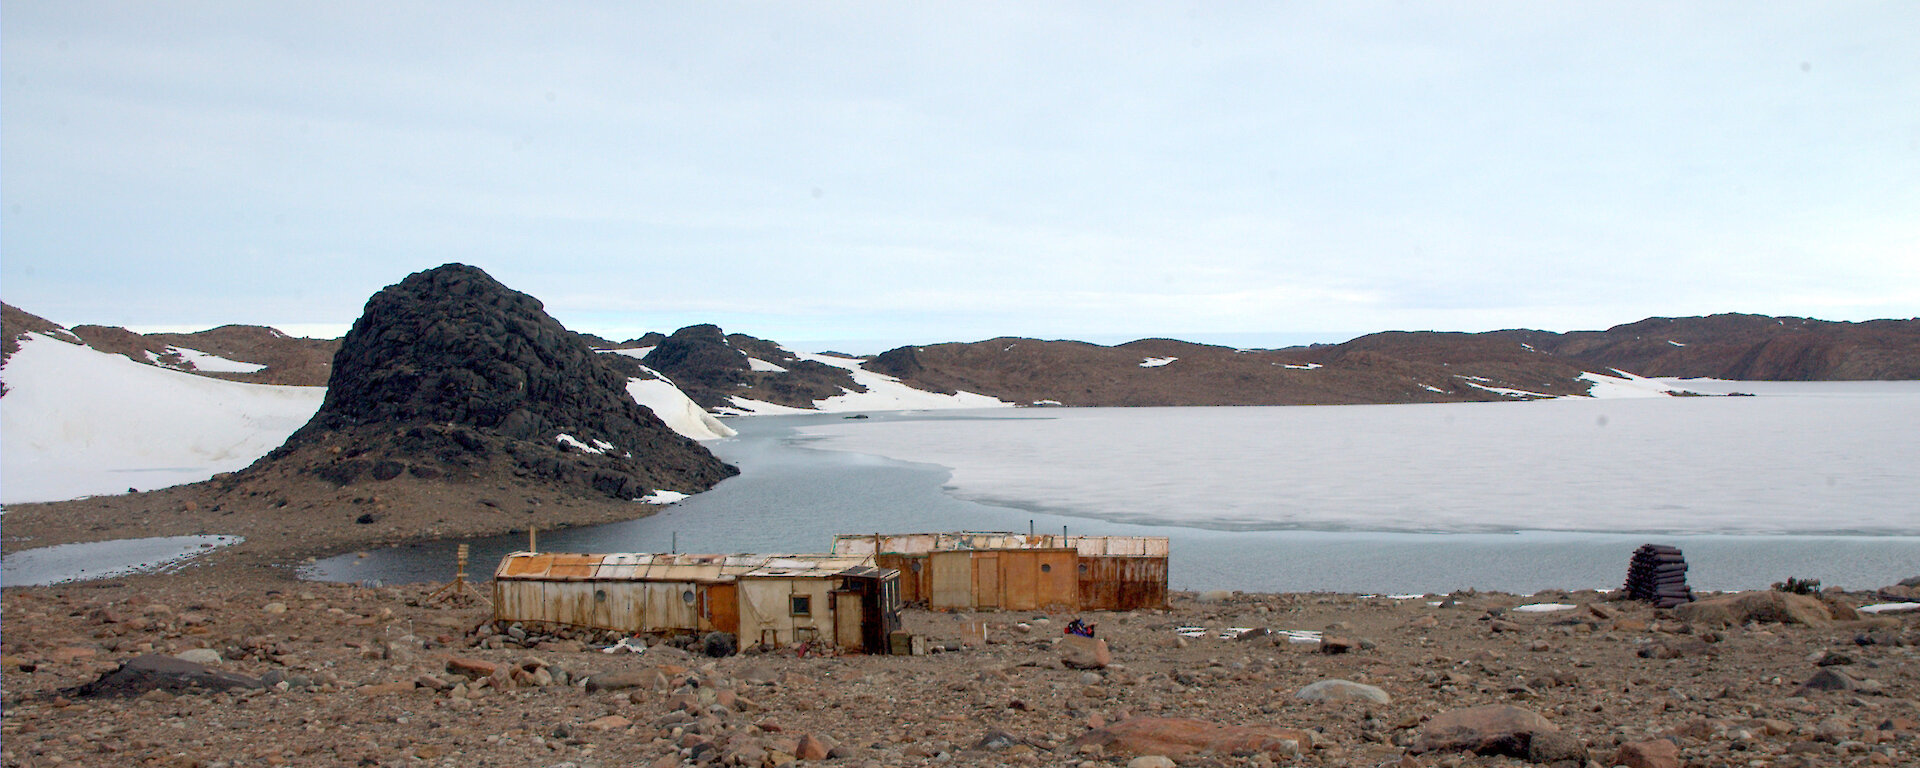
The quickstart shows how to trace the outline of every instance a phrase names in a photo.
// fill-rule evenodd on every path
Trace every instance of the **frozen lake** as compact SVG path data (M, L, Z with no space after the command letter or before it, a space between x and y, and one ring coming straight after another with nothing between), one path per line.
M1762 392L1758 397L1573 399L1504 403L1319 407L1026 409L961 414L930 412L856 421L831 420L799 428L810 447L850 451L951 468L950 489L964 499L1118 522L1224 529L1452 532L1571 531L1587 532L1920 534L1920 382L1791 384L1690 382L1687 387Z
M708 444L743 474L648 519L540 535L541 549L583 551L803 552L824 549L834 533L954 530L1068 530L1075 533L1170 536L1174 588L1271 591L1436 592L1468 587L1523 592L1554 588L1618 587L1634 547L1653 540L1685 549L1695 589L1758 589L1792 575L1855 588L1883 587L1920 570L1920 382L1780 384L1687 382L1689 389L1755 392L1757 397L1581 400L1439 405L1148 409L1042 409L890 413L854 420L832 414L734 419L739 437ZM452 576L452 542L329 559L307 570L311 577L338 580L446 580ZM501 537L474 542L477 577L526 539Z

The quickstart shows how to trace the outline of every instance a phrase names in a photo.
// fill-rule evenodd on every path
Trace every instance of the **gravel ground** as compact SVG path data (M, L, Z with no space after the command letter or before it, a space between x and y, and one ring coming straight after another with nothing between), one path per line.
M788 649L714 659L662 646L643 654L599 652L607 639L595 633L498 637L481 602L430 602L435 585L364 586L295 582L279 571L235 565L105 582L4 590L1 755L5 765L222 766L297 765L463 766L808 765L1145 765L1132 749L1079 744L1090 731L1140 717L1180 718L1225 726L1273 725L1311 732L1303 751L1180 755L1178 765L1525 765L1526 758L1417 749L1432 717L1463 708L1506 703L1537 713L1575 739L1588 757L1556 764L1611 766L1625 744L1665 738L1678 746L1678 766L1920 765L1920 616L1910 614L1811 626L1763 623L1710 628L1600 593L1467 594L1413 600L1330 594L1175 593L1169 610L1090 614L1113 660L1103 669L1069 669L1059 646L1068 614L906 612L907 629L927 637L936 651L922 656L801 656ZM142 654L184 655L273 684L264 688L91 697L74 690ZM1375 686L1391 700L1311 702L1296 696L1307 685L1334 678ZM1844 671L1845 690L1800 690L1824 670ZM1534 613L1512 608L1542 601L1572 605L1570 610ZM1875 596L1828 593L1836 603L1878 602ZM1288 631L1321 632L1326 643L1304 643ZM978 622L988 627L984 644L967 633ZM1180 627L1204 628L1199 637L1181 637Z

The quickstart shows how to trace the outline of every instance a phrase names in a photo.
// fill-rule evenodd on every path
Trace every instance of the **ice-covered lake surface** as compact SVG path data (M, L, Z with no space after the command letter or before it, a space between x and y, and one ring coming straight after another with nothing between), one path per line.
M1801 385L1695 381L1693 388L1765 392L1766 397L1573 399L1502 403L1322 407L1025 409L1016 411L914 414L809 424L797 430L811 447L858 452L952 468L949 485L960 498L1119 522L1239 530L1494 532L1533 530L1602 532L1920 534L1920 387L1911 382Z
M579 551L807 552L824 549L834 533L1036 529L1081 534L1160 535L1172 538L1171 578L1174 588L1405 593L1475 588L1518 592L1619 586L1634 547L1652 541L1683 548L1696 590L1763 588L1790 575L1853 588L1880 587L1920 572L1920 407L1920 382L1785 384L1685 381L1690 390L1755 392L1756 397L1571 400L1478 404L1241 408L1051 409L891 413L853 421L834 414L733 419L740 436L708 445L744 472L653 517L621 524L540 534L540 549ZM452 541L322 561L308 575L335 580L444 580L452 576ZM526 541L521 536L475 541L476 576Z
M60 545L24 550L7 555L0 565L0 586L35 586L124 576L137 573L160 572L179 567L188 561L215 548L240 543L240 537L220 535L158 537Z

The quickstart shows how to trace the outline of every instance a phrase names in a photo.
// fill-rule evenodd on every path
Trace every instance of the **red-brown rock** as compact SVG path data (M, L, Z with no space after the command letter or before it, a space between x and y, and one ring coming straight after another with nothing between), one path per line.
M1629 768L1681 768L1677 744L1664 738L1622 744L1611 761L1611 765L1623 765Z
M824 742L810 734L805 734L800 737L795 747L794 756L800 759L811 761L825 760L828 756L829 748Z
M446 670L451 673L458 674L472 678L480 678L498 675L502 665L482 660L462 657L449 657L446 663Z

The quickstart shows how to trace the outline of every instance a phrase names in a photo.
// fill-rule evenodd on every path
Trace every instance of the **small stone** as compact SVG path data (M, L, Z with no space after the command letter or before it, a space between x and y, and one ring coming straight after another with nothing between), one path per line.
M1339 679L1317 681L1301 689L1295 694L1295 698L1309 701L1324 702L1347 701L1367 701L1382 704L1391 703L1391 696L1378 687Z
M607 715L588 722L585 727L599 731L609 731L622 730L632 725L632 721L619 715Z
M1826 691L1841 691L1854 690L1860 687L1859 682L1845 672L1838 668L1829 666L1820 668L1816 673L1800 686L1795 695L1804 695L1811 692Z

